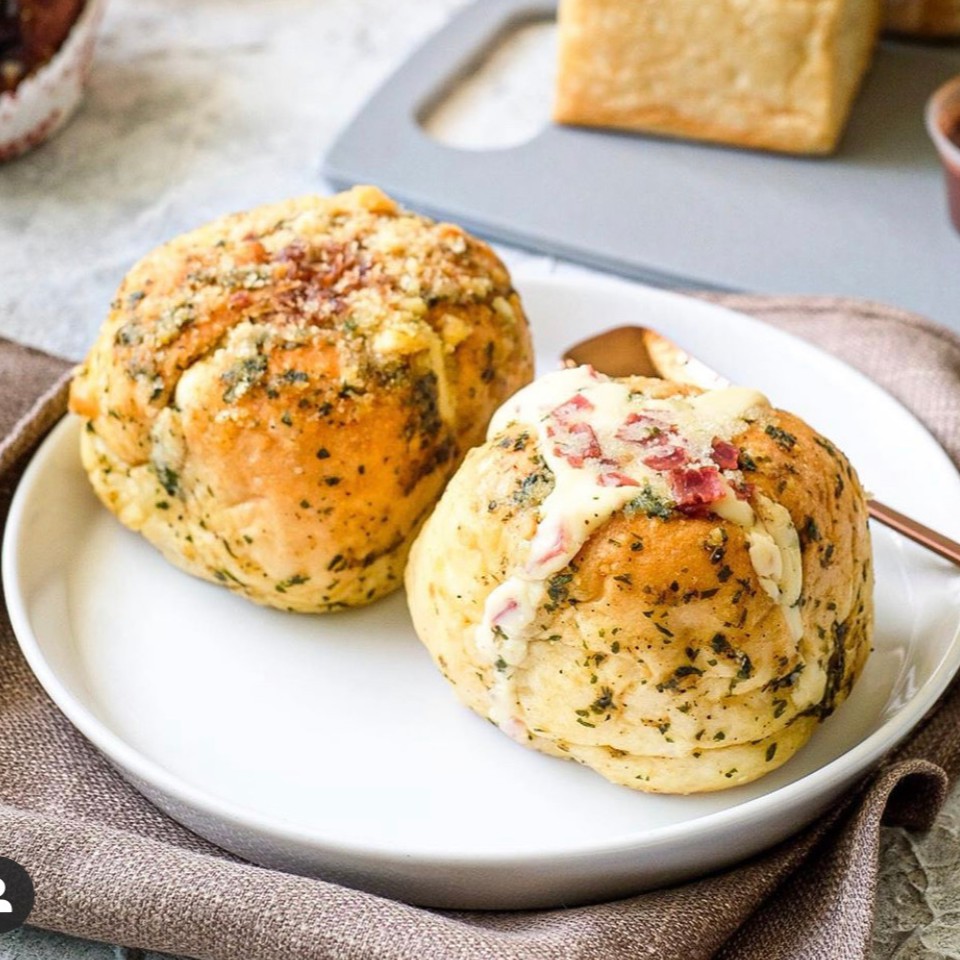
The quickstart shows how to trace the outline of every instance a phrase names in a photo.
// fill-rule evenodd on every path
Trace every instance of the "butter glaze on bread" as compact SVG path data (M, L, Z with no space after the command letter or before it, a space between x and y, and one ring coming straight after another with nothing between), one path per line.
M554 117L561 123L613 127L793 153L827 153L835 149L857 90L870 62L880 20L880 0L669 0L561 0L559 10L559 68Z
M783 764L806 742L821 719L846 698L868 655L873 619L871 554L864 493L843 453L802 421L743 391L710 391L644 378L599 381L621 396L605 409L587 377L558 373L540 408L526 399L550 378L543 378L511 400L494 418L488 443L470 452L414 545L406 575L408 602L418 634L463 702L523 745L584 763L615 783L650 792L689 793L720 789L748 782ZM578 394L595 406L570 416L570 399ZM568 541L555 552L557 529Z
M533 375L528 325L506 270L490 248L450 224L439 224L403 210L378 190L364 186L331 198L305 197L229 216L175 239L142 259L124 279L98 339L73 381L70 408L84 419L82 458L98 496L129 528L139 531L179 567L264 604L299 611L327 611L368 602L399 586L410 542L467 448L482 440L491 412Z

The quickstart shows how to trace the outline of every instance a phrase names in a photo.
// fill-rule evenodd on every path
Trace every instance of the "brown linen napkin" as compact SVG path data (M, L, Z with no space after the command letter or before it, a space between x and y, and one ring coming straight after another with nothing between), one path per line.
M83 937L210 960L386 960L631 958L754 960L851 960L867 956L875 890L881 821L921 830L929 828L960 768L960 683L955 683L913 736L877 772L814 826L745 865L692 883L615 902L573 909L508 913L455 913L420 909L321 881L293 876L247 864L205 842L160 813L130 788L68 723L39 688L18 650L5 613L0 612L0 853L26 865L38 888L31 924ZM881 383L919 416L960 464L960 338L912 315L885 307L852 300L711 296L824 346ZM0 520L4 517L25 456L63 411L65 363L0 340Z

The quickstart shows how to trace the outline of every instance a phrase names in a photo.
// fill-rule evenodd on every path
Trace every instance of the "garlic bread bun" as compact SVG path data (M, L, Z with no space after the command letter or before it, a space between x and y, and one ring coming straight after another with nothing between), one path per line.
M751 781L785 762L806 742L815 728L848 694L870 650L873 617L871 552L864 492L847 459L833 444L790 413L773 409L762 395L739 387L712 391L641 377L614 380L582 367L545 376L510 400L494 417L486 443L470 452L414 544L406 574L409 606L417 632L464 703L524 745L586 764L613 782L645 791L683 794L721 789Z
M504 265L489 248L460 229L407 212L374 187L359 187L331 198L303 197L228 216L175 239L146 256L126 276L95 344L73 380L69 407L85 420L81 457L99 498L130 528L140 532L173 563L192 574L221 584L259 603L295 611L322 612L367 603L399 586L410 542L466 450L482 440L490 416L501 402L532 378L533 360L527 321Z

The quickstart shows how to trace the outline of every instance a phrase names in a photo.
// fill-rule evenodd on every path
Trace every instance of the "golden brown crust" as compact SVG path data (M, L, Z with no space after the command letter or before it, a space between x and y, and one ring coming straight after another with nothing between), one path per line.
M788 412L768 410L734 441L744 452L745 475L755 492L785 506L801 539L803 639L795 641L780 607L762 588L749 556L743 527L713 516L649 515L638 509L617 512L592 535L569 565L550 581L549 601L537 612L535 638L520 669L519 700L532 748L582 761L615 782L648 791L685 793L719 789L752 780L785 762L806 742L819 721L847 696L868 655L872 628L872 569L865 499L857 477L842 453ZM553 484L527 428L518 424L469 454L413 548L406 578L410 608L418 633L465 704L487 717L496 669L477 652L473 639L488 595L513 569L536 528L538 509ZM677 394L697 391L668 384L655 388ZM633 378L650 395L650 381ZM438 559L456 552L456 565Z
M562 123L620 128L793 153L827 153L835 149L852 103L871 58L880 20L880 0L831 0L785 5L779 0L769 0L738 6L706 0L682 0L665 5L655 0L562 0L559 10L560 52L554 118Z
M70 408L87 420L82 456L98 494L129 526L142 532L176 564L266 604L308 612L364 603L397 587L410 541L465 450L480 441L492 410L533 375L528 326L509 276L490 248L452 226L407 213L374 188L358 188L329 199L305 197L224 218L165 244L134 267L122 284L99 338L73 383Z

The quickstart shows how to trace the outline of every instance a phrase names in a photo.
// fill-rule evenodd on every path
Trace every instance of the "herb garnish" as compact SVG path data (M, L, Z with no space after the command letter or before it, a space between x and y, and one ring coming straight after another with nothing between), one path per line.
M302 574L295 574L290 577L275 584L275 588L277 592L284 593L291 587L303 584L309 581L309 577Z
M624 513L628 516L641 512L648 516L666 520L672 515L673 506L672 502L654 492L647 481L642 489L641 493L626 503L624 507Z
M777 426L770 424L765 427L765 433L773 439L785 451L792 451L797 442L796 437L788 432Z

